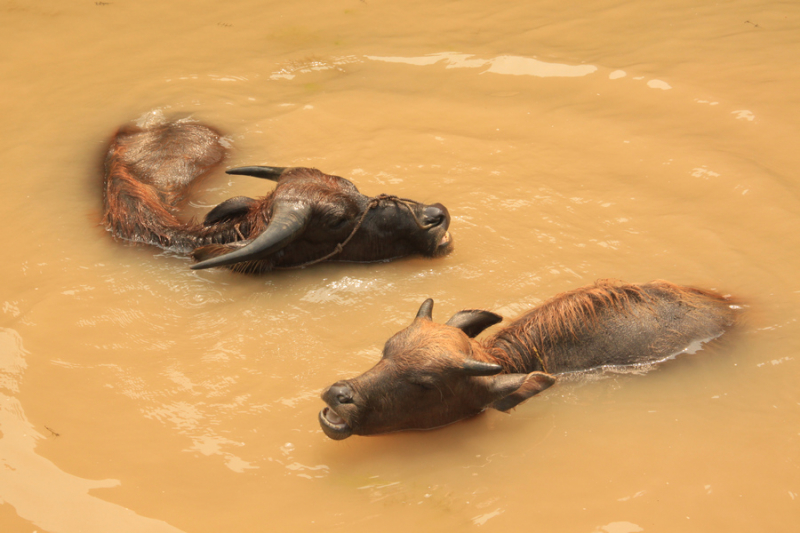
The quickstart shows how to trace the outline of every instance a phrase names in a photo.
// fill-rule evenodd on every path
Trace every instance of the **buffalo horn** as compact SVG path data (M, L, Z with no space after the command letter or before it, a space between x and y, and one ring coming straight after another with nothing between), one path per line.
M498 374L504 370L499 364L497 364L479 361L472 359L466 359L461 368L466 375L473 376L490 376Z
M277 182L282 174L287 169L282 167L260 166L250 166L248 167L240 167L226 170L226 174L237 175L244 175L264 179L268 179Z
M306 203L276 203L273 207L273 215L266 229L246 246L227 254L209 259L191 266L191 269L196 270L229 265L246 261L252 261L262 259L286 246L303 232L310 218L311 208Z
M424 318L430 320L432 320L433 299L427 298L422 304L415 318Z
M492 312L481 310L465 310L457 313L450 318L445 325L456 327L462 330L468 337L473 338L487 328L502 321L502 317Z

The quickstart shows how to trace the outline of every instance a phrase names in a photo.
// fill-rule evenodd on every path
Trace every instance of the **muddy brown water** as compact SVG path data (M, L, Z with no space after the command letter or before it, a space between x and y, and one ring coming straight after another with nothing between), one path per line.
M800 150L800 4L785 2L501 2L273 1L65 2L0 1L2 249L0 311L0 530L5 532L432 531L536 531L630 533L641 531L796 531L800 512L800 326L797 321L800 298ZM563 382L508 414L494 412L438 430L331 441L317 424L321 388L371 367L388 337L410 322L423 298L435 298L434 318L443 321L460 308L481 307L512 317L552 295L606 277L640 281L661 278L739 295L749 306L745 324L721 342L646 373L606 373ZM448 205L456 251L439 261L414 258L386 264L335 264L250 278L221 271L190 272L186 258L113 241L100 226L99 161L107 139L120 124L152 114L194 117L226 132L233 147L226 165L313 166L351 179L367 194L389 193ZM234 194L263 195L271 184L219 172L205 181L191 207L198 213Z

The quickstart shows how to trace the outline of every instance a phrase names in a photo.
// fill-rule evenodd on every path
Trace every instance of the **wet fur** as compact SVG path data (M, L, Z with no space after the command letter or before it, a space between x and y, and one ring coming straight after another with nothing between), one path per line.
M597 366L630 365L657 361L673 355L695 341L718 337L737 320L733 299L707 290L681 286L663 280L641 285L627 284L611 280L602 280L591 286L560 294L522 316L507 327L481 343L489 360L495 361L511 372L527 372L542 370L552 373L580 370ZM596 353L589 354L590 346L596 348Z
M208 227L194 220L184 221L179 218L178 210L184 204L193 185L223 161L226 151L220 140L220 134L207 126L188 123L170 123L144 129L131 126L121 128L113 137L106 155L104 169L103 224L114 236L122 239L154 245L172 251L187 253L204 244L232 242L240 239L239 232L245 236L263 229L264 224L251 215L235 221L225 221ZM259 203L266 204L269 200L269 195Z
M236 272L261 273L278 268L291 268L325 257L350 234L349 229L363 212L372 225L365 223L345 250L329 260L340 261L384 261L407 255L420 254L432 257L450 252L452 244L439 248L436 231L446 234L448 218L434 230L424 233L409 223L427 209L439 209L447 217L445 208L415 203L414 212L391 208L395 203L382 200L374 205L347 179L329 175L312 168L289 168L278 175L276 189L259 199L240 197L227 200L212 210L203 221L180 219L179 212L195 184L224 160L226 152L220 133L204 125L178 121L141 128L132 126L123 127L113 136L105 157L104 170L102 223L116 238L154 245L177 253L190 254L199 261L224 255L249 243L268 227L275 202L295 203L313 206L312 215L302 236L272 254L226 266ZM383 231L380 223L390 228Z

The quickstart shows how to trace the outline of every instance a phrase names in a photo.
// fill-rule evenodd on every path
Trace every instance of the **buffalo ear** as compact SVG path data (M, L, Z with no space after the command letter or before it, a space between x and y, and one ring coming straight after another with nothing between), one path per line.
M446 323L446 325L456 327L462 330L468 337L473 338L489 327L502 321L503 318L499 315L488 311L480 310L463 310L453 315Z
M496 377L491 387L492 391L496 393L499 399L490 404L491 407L500 411L507 411L529 398L550 387L556 380L554 376L541 372L532 372L528 374L508 374Z
M243 196L237 196L224 201L215 207L206 214L203 222L204 226L210 226L224 220L243 216L247 214L252 206L258 202L251 198Z

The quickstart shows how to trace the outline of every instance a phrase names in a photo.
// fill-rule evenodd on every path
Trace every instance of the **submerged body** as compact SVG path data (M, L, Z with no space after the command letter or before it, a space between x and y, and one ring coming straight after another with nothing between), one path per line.
M602 281L594 285L561 294L530 311L502 330L482 341L473 338L488 327L501 321L502 317L489 311L473 310L458 312L445 325L432 322L432 299L424 302L412 324L387 341L382 358L372 369L354 379L337 382L323 392L322 397L328 406L319 413L321 427L330 438L341 439L354 434L367 435L402 430L436 428L479 413L489 407L505 411L552 385L560 373L579 371L605 366L622 366L655 363L677 354L694 344L718 337L735 323L738 306L730 299L710 291L681 286L662 281L645 284L630 284Z
M711 291L681 286L662 281L645 284L624 284L602 281L596 284L559 295L521 316L511 324L482 343L487 359L499 363L508 372L544 371L553 374L590 369L603 366L625 366L657 362L681 352L694 342L706 341L719 336L733 323L736 314L729 299Z
M450 215L442 204L428 205L384 195L372 198L362 195L350 181L309 168L247 167L229 170L228 174L249 175L277 182L275 190L261 198L236 197L225 201L210 211L202 222L181 220L177 214L194 184L224 159L226 151L219 133L204 125L186 122L172 122L143 128L129 127L120 129L113 138L105 159L103 210L103 223L117 238L150 244L181 253L190 254L200 262L192 268L226 266L238 271L259 273L278 268L294 268L325 260L366 262L383 261L416 254L432 257L444 255L452 251L452 240L448 231Z
M192 185L222 161L226 154L220 134L211 128L199 124L185 123L170 123L143 129L131 126L121 128L114 136L106 154L104 168L103 223L115 236L127 240L146 243L186 254L199 245L215 239L228 240L233 238L219 228L208 230L201 224L181 221L177 215L177 209L186 199Z

